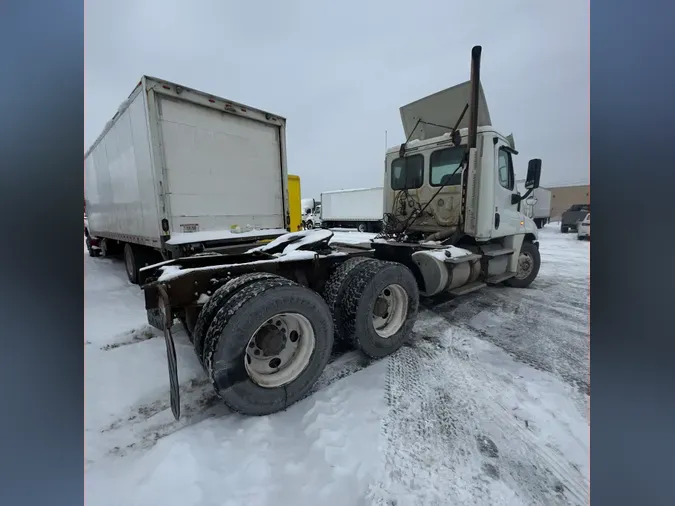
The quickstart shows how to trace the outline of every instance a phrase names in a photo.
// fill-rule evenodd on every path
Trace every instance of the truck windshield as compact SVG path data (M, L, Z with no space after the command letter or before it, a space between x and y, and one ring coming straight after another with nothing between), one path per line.
M391 169L391 188L394 190L413 189L420 188L423 182L424 166L424 157L419 154L406 157L398 158L392 162Z

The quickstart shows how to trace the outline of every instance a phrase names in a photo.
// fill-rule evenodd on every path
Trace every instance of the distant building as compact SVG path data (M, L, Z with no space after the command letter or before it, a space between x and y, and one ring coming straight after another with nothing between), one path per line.
M551 221L556 221L560 220L562 213L575 204L590 204L590 185L577 185L573 186L546 187L552 193L551 198Z

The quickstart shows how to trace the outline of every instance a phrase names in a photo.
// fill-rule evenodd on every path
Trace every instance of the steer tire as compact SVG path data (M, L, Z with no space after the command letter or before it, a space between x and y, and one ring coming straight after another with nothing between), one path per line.
M506 280L504 283L508 286L515 288L526 288L532 283L537 276L541 265L541 256L538 247L533 243L528 241L524 241L521 247L521 253L529 254L532 258L534 264L532 270L527 277L521 278L514 277Z
M306 396L322 373L330 357L333 343L333 327L329 309L319 294L295 283L290 283L275 279L262 279L244 286L225 302L215 316L208 330L204 344L205 367L215 389L222 401L233 411L246 415L257 416L268 415L285 409ZM247 357L245 352L251 338L259 327L274 316L283 313L298 313L308 320L313 330L315 343L307 364L295 379L281 386L266 388L254 383L246 370L245 361Z
M199 313L192 335L193 346L200 363L204 364L204 341L208 330L214 318L218 312L237 291L250 284L262 280L269 280L273 279L287 282L287 284L292 284L291 281L276 275L268 273L249 273L231 279L222 286L218 288L204 305Z
M381 358L397 351L410 336L419 311L419 289L413 273L400 263L376 261L366 263L357 276L353 276L345 291L340 325L342 325L346 334L356 347L372 358ZM395 285L401 288L407 297L402 324L395 333L387 337L382 337L376 330L373 318L375 306L379 296L389 285Z
M346 333L343 314L343 302L346 290L349 284L368 263L379 262L369 257L353 257L339 264L330 275L323 289L323 296L331 312L336 340L345 343L349 337Z

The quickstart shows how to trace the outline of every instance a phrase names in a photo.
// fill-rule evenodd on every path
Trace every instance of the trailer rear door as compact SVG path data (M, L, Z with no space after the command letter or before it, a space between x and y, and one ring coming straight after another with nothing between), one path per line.
M280 229L285 227L283 199L283 179L280 134L279 127L192 103L162 96L157 103L164 159L166 188L172 236L188 232L229 230L231 226Z

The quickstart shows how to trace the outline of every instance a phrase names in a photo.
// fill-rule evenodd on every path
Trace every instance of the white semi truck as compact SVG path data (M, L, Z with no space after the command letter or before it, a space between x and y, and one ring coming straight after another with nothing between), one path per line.
M410 336L417 316L420 298L445 293L460 295L491 285L502 284L525 289L536 278L540 265L536 224L520 210L524 200L538 187L542 165L539 159L529 160L524 196L516 190L512 158L517 155L512 138L493 129L480 83L480 46L472 49L471 81L400 108L407 142L387 152L384 184L385 228L369 245L339 245L330 230L314 230L287 234L241 255L215 255L187 257L142 269L141 274L149 323L164 331L169 367L171 407L176 418L181 415L175 350L171 329L176 318L182 321L216 393L229 408L246 415L263 415L283 410L308 394L329 360L335 339L348 342L370 357L381 358L398 350Z
M85 155L85 204L88 221L84 231L88 241L99 248L89 248L93 256L123 253L130 282L136 282L139 268L159 261L207 251L242 251L287 232L290 221L287 188L286 145L286 120L280 116L160 79L144 76Z
M366 188L325 192L321 193L321 217L324 228L355 228L362 232L380 232L383 218L383 186L373 188Z
M322 226L321 213L321 203L312 198L306 198L301 200L302 210L302 228L307 230L315 228L319 228Z

